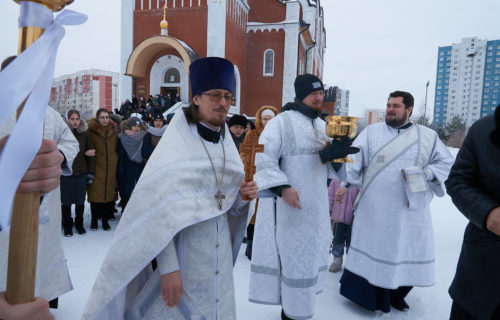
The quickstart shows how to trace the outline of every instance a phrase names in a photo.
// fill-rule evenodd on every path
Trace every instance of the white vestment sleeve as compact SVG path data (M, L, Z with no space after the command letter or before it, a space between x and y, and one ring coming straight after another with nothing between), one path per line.
M247 201L242 199L242 197L240 193L238 193L238 194L233 205L228 212L230 215L237 216L248 213L249 206L251 201Z
M164 275L172 272L180 270L177 254L174 242L174 240L171 240L165 249L160 252L157 257L158 268L160 275Z
M349 155L354 162L345 164L346 176L345 181L352 185L361 186L363 181L363 174L365 169L368 165L369 161L369 155L368 132L368 128L365 128L352 143L352 147L357 147L361 150L358 153Z
M288 178L285 173L281 170L279 161L283 154L282 148L283 140L284 139L281 126L283 125L281 118L276 117L269 121L259 137L259 144L264 145L264 153L256 153L256 172L254 179L258 185L259 192L270 188L285 185L290 185Z
M75 158L79 151L80 151L79 144L74 135L59 113L50 107L47 107L47 112L46 122L48 118L54 123L51 124L54 128L54 137L57 143L57 148L62 152L65 157L66 165L62 170L62 175L67 176L72 175L72 165Z
M447 178L449 174L451 167L454 163L454 159L448 149L439 138L436 137L436 143L433 151L428 165L423 169L426 174L428 180L429 186L436 196L440 197L444 196L445 191L444 182ZM428 179L432 176L433 175L432 179ZM428 172L432 172L432 174Z

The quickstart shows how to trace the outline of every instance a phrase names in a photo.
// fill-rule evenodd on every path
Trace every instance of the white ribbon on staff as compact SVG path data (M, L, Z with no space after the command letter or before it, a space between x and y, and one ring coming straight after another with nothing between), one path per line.
M20 55L0 73L0 96L3 100L0 111L0 124L8 120L25 98L28 97L21 114L3 149L0 154L0 190L1 199L0 204L0 230L10 224L12 205L16 190L23 176L37 153L42 141L44 119L52 83L58 46L65 33L63 25L78 25L83 23L87 20L87 16L70 10L64 10L54 19L51 11L43 5L28 1L20 1L21 13L19 19L19 27L28 26L40 27L46 29L41 37Z

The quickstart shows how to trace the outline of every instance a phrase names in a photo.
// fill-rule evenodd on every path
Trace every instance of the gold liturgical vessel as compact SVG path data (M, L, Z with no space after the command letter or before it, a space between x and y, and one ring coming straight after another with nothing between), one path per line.
M358 128L357 122L358 122L359 117L343 116L327 116L326 119L327 122L326 127L326 134L330 137L339 140L346 138L352 139L356 136ZM340 163L352 163L353 161L350 157L347 156L339 159L335 159L331 162Z

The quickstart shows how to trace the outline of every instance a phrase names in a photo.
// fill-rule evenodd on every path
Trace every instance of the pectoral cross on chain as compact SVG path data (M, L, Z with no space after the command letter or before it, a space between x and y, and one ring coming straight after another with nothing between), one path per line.
M220 191L222 190L218 190L214 197L215 197L218 203L218 206L219 210L222 210L222 200L225 199L225 195Z
M245 177L245 181L249 182L253 180L253 177L256 171L255 162L255 156L257 152L264 152L264 145L259 144L258 141L259 136L255 134L256 135L249 135L249 139L239 146L240 156L244 164ZM244 194L243 199L246 200L251 200Z

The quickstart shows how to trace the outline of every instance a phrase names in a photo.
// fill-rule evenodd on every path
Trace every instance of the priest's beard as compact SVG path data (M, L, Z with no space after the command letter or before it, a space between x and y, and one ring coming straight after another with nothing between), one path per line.
M216 127L223 127L225 123L225 117L221 118L217 117L212 118L203 120L201 120L201 121L208 125Z
M398 128L404 125L408 122L408 118L404 115L404 116L398 118L397 116L394 117L389 119L386 115L385 121L386 123L386 124L394 128Z
M218 107L218 108L211 110L209 109L207 113L202 115L200 111L200 121L204 122L205 124L217 127L222 127L225 125L225 121L227 116L228 110L222 107Z

